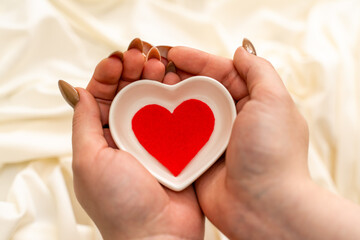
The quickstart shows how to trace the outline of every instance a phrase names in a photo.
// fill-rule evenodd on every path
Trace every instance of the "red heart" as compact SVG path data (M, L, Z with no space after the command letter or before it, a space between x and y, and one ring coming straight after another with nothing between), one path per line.
M199 100L194 99L190 99L181 103L172 113L164 107L154 104L148 105L140 109L134 116L132 120L132 128L135 135L142 146L155 158L162 164L176 177L195 156L206 143L209 139L213 131L215 120L213 112L207 104Z

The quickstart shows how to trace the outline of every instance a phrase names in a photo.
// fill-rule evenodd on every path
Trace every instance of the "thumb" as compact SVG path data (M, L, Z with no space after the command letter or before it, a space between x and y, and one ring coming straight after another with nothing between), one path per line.
M290 97L280 77L274 68L271 63L264 59L252 54L248 53L243 47L239 47L236 51L233 59L234 65L240 76L245 82L251 99L257 98L261 98L265 95L269 94L273 96L285 96Z
M90 159L98 153L102 149L108 147L107 141L104 137L101 121L100 109L96 101L92 95L86 90L81 88L77 88L80 97L80 101L76 105L74 109L73 124L73 133L72 137L73 151L74 161L78 161L81 159Z

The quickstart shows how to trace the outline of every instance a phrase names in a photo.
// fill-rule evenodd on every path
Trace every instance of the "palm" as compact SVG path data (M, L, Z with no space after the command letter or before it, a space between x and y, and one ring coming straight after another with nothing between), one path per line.
M197 62L191 66L182 65L185 70L193 74L200 74L207 75L213 69L223 69L213 72L210 76L220 81L230 92L237 104L238 115L235 120L225 158L219 161L196 182L196 189L200 204L207 217L220 229L231 238L258 239L265 239L267 235L278 224L276 218L270 219L273 203L274 199L282 201L287 198L278 197L276 193L286 192L285 185L298 177L306 175L307 169L306 165L307 141L306 125L287 92L281 80L269 63L256 57L247 54L240 47L234 56L234 60L229 63L224 59L195 50L187 49L181 49L188 54L196 53L191 62ZM169 53L172 59L181 62L182 55L175 50ZM291 169L298 169L299 174L295 174ZM293 143L291 147L285 148L289 143ZM287 172L292 172L291 177Z
M104 127L102 134L103 139L90 151L81 150L82 154L78 151L74 151L74 184L78 199L88 213L102 231L103 236L107 239L106 232L120 231L127 237L165 236L181 236L191 239L201 239L203 235L204 223L204 218L197 201L193 185L181 192L174 192L164 187L131 155L116 148L108 128ZM98 114L102 125L107 125L110 104L119 89L129 83L144 78L160 81L164 78L164 66L160 61L154 60L145 61L141 52L133 48L125 53L123 62L116 58L108 58L99 63L89 84L87 89L95 98L99 107ZM143 229L142 234L138 229Z
M101 224L111 222L114 229L120 229L125 225L130 236L137 233L139 228L148 229L152 229L146 235L165 234L170 234L179 235L187 233L192 234L194 238L201 236L203 217L198 205L192 186L181 192L177 193L162 187L142 165L130 155L124 152L110 148L102 150L98 155L100 159L94 159L94 164L89 170L88 175L92 177L87 179L87 183L91 186L86 194L94 197L90 203L88 198L86 202L95 206L87 206L90 208L101 209L101 221L95 222L102 228ZM160 229L155 228L158 225L167 227ZM126 225L129 221L134 223L130 226ZM100 216L91 216L95 219ZM172 221L175 224L167 224ZM176 226L172 229L171 230L171 226ZM148 221L151 220L156 219L156 221Z
M232 169L239 169L241 162L235 159L244 154L250 155L242 158L250 159L249 162L255 162L262 158L266 158L270 155L262 156L258 154L273 153L279 153L279 149L270 149L277 147L268 143L275 143L269 136L276 138L276 135L282 134L286 129L281 128L286 120L275 117L278 115L288 115L283 112L283 108L274 109L270 104L260 104L265 101L274 103L282 101L274 95L270 95L267 91L258 91L250 97L248 91L248 87L245 83L244 78L236 69L232 60L210 54L194 49L183 47L177 47L169 50L169 59L175 62L176 66L182 70L178 72L182 80L192 75L203 75L211 77L219 81L224 85L235 100L238 112L238 115L234 123L232 134L227 151L227 172L230 173ZM220 175L225 178L225 166L221 160L209 173L216 179ZM225 181L219 181L221 185ZM219 190L224 189L223 186ZM276 89L276 86L271 87Z

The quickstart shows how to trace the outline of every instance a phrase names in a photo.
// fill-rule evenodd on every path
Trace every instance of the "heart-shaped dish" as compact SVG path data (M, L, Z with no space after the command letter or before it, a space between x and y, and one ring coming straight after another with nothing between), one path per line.
M232 128L236 115L236 110L233 98L222 84L212 78L201 76L195 76L182 81L174 85L168 85L150 80L140 80L130 84L121 90L114 99L110 108L109 117L109 125L112 136L117 146L121 149L130 153L161 183L172 190L179 191L183 190L198 178L202 174L219 158L226 148L228 144ZM196 99L201 101L208 105L214 114L215 122L213 131L208 141L176 178L172 173L150 154L145 149L139 142L134 133L132 127L132 119L139 110L148 105L153 104L159 105L173 112L175 108L185 101L191 99Z

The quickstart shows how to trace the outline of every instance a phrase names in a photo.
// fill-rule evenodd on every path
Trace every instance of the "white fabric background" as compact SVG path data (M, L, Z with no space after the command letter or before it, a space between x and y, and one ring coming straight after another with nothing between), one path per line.
M71 123L72 111L59 94L57 79L63 79L76 86L85 87L97 63L114 50L126 50L128 43L136 36L156 45L186 45L230 58L244 37L248 37L254 44L259 55L271 61L279 72L301 111L309 123L310 131L309 165L313 179L321 185L360 204L360 11L360 2L356 0L295 0L291 1L281 0L240 1L234 0L66 0L0 0L0 240L53 239L76 239L80 240L101 239L96 229L77 202L73 192L71 166ZM205 239L217 239L221 236L209 226Z

